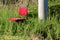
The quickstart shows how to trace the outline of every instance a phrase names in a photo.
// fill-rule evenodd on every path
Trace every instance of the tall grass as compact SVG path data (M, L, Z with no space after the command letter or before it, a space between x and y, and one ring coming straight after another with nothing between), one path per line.
M42 39L45 40L43 39L50 40L60 40L59 38L60 36L60 24L59 20L60 22L59 13L60 13L59 10L57 12L58 7L59 8L56 4L53 6L50 6L50 2L55 2L53 1L49 1L49 5L47 6L49 6L49 10L47 19L44 21L40 21L40 24L38 21L38 15L37 4L35 7L35 3L33 7L30 7L29 5L29 9L27 19L22 22L16 23L18 22L12 22L8 20L8 18L13 17L20 17L18 14L17 9L18 11L18 7L16 7L14 6L11 10L11 7L7 8L9 7L1 7L0 10L0 40L32 40L30 39L35 40L39 40L37 39L42 40ZM56 9L51 9L53 8L51 7L55 8L55 6L57 6ZM60 0L56 0L58 1ZM52 4L51 3L51 5L52 5ZM56 11L53 11L54 10ZM56 15L57 15L57 16L56 17Z

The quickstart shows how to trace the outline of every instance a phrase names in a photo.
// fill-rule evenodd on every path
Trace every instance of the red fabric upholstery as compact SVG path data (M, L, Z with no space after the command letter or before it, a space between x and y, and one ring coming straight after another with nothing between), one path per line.
M27 16L28 14L28 8L19 8L18 11L19 15Z
M22 18L9 18L9 20L14 22L20 20L26 20Z

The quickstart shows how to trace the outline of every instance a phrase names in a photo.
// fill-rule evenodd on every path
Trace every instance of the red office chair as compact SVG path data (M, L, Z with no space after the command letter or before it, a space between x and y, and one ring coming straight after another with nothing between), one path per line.
M27 16L28 14L28 8L27 7L23 7L18 9L18 14L22 16ZM25 18L9 18L9 20L15 22L13 21L18 21L25 20Z

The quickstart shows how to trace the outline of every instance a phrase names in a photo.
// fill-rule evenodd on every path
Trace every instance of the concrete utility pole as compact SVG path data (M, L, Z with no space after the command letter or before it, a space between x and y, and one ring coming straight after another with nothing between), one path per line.
M39 20L43 20L47 18L48 8L48 0L38 0L38 18Z

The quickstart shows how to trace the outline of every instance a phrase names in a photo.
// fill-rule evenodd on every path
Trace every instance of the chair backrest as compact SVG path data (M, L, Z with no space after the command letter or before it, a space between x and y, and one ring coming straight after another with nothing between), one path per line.
M28 8L27 7L23 7L18 9L18 14L23 16L27 16L28 14Z

